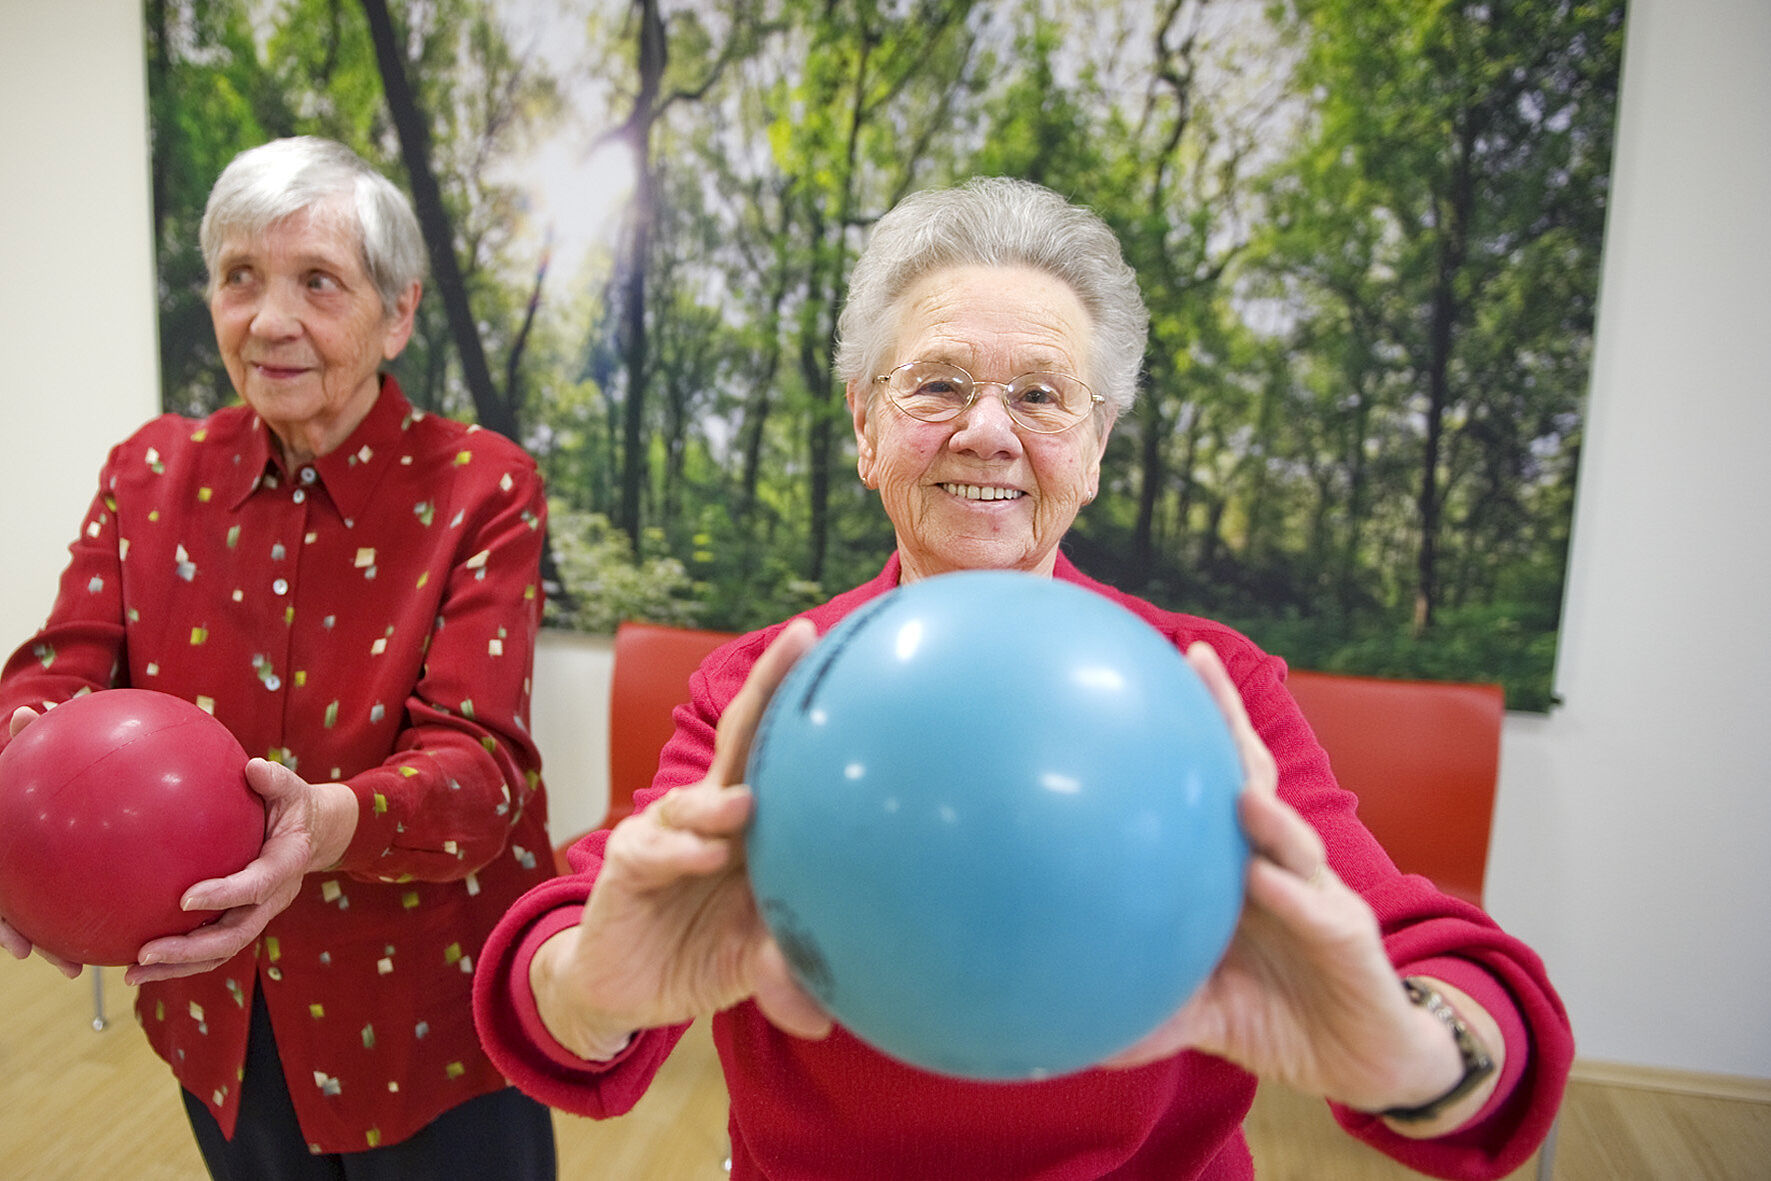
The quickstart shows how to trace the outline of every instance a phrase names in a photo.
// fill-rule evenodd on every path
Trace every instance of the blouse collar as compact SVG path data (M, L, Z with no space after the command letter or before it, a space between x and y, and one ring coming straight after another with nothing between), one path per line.
M388 464L394 461L402 434L415 414L394 376L383 374L377 400L363 420L336 449L287 471L269 427L253 413L240 453L240 483L228 504L236 510L251 494L271 481L294 481L300 484L322 483L348 526L367 510L375 488Z

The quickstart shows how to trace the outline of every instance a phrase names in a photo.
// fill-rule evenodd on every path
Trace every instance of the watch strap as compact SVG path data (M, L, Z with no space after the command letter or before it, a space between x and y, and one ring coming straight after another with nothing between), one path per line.
M1401 981L1410 1002L1422 1008L1445 1025L1452 1035L1462 1060L1463 1072L1456 1084L1441 1096L1419 1106L1389 1108L1378 1113L1382 1118L1405 1123L1428 1122L1467 1095L1495 1070L1493 1058L1447 1000L1426 978L1406 977Z

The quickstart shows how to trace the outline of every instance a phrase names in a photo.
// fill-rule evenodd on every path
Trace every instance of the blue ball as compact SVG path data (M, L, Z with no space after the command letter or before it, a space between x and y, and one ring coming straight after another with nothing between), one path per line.
M1233 737L1203 682L1162 634L1118 604L1072 584L1020 573L978 570L918 581L868 603L835 626L788 674L763 715L746 771L757 802L746 842L750 882L762 914L800 982L842 1026L890 1057L941 1074L972 1079L1031 1080L1078 1071L1134 1044L1185 1003L1215 967L1232 935L1242 905L1247 849L1235 812L1243 775Z

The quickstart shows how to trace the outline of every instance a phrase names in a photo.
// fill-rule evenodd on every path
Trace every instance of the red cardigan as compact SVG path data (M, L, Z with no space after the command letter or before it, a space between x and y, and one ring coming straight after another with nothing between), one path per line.
M1255 1093L1256 1078L1220 1058L1190 1052L1131 1071L1092 1070L1048 1081L1005 1084L950 1079L898 1064L838 1028L822 1042L783 1035L748 1001L711 1018L728 1086L734 1181L930 1177L1062 1181L1090 1178L1251 1178L1254 1168L1241 1126ZM1449 1177L1496 1178L1523 1164L1551 1126L1574 1049L1569 1023L1537 956L1475 908L1439 893L1422 877L1401 875L1354 814L1356 799L1335 784L1323 753L1283 684L1285 665L1227 626L1158 609L1086 578L1061 556L1055 576L1106 595L1148 620L1182 649L1199 638L1213 644L1242 693L1252 721L1280 764L1280 794L1322 831L1335 871L1373 906L1398 971L1434 975L1465 990L1499 1020L1506 1043L1506 1070L1493 1098L1476 1121L1454 1135L1422 1142L1395 1135L1377 1118L1337 1108L1336 1116L1352 1134L1417 1170ZM623 1114L642 1096L684 1027L646 1030L612 1063L584 1063L553 1041L540 1024L527 983L528 961L544 938L575 922L601 864L607 831L589 834L569 851L574 873L533 889L506 915L485 946L475 984L476 1021L489 1054L516 1086L554 1107L595 1118ZM690 681L691 701L676 711L677 728L642 807L671 787L697 782L710 763L716 721L782 624L738 639L712 654ZM822 632L860 604L897 586L900 570L895 555L876 579L806 613Z

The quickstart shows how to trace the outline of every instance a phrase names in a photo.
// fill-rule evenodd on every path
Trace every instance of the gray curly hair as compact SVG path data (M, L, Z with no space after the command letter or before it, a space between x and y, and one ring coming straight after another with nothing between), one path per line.
M223 171L210 192L198 235L212 294L218 282L217 263L223 244L232 236L256 237L284 218L306 209L325 206L340 196L348 197L366 270L379 291L384 311L390 314L412 282L422 280L426 271L426 248L410 203L400 189L345 145L322 137L304 136L275 140L238 153Z
M1027 266L1047 273L1070 286L1092 318L1094 336L1088 355L1091 372L1081 375L1117 415L1134 403L1147 336L1148 312L1115 234L1097 214L1036 183L1010 177L983 177L952 188L922 190L903 199L877 222L868 243L852 269L847 300L838 320L834 370L844 383L865 383L886 366L900 319L899 299L924 275L956 265Z

